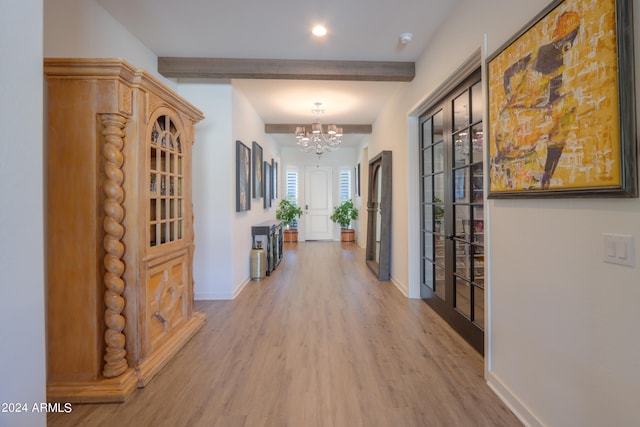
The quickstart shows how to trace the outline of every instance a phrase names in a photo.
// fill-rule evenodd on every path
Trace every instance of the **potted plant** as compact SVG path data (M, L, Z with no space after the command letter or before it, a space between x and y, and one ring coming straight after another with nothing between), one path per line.
M291 227L302 214L302 209L295 204L294 202L287 198L280 201L278 209L276 211L276 218L281 221L285 227L284 234L284 242L297 242L297 229Z
M343 242L351 242L355 241L354 234L354 230L350 228L351 224L351 221L356 219L358 215L358 210L354 206L351 199L342 203L334 209L334 211L330 218L335 223L339 224L341 227L341 237Z

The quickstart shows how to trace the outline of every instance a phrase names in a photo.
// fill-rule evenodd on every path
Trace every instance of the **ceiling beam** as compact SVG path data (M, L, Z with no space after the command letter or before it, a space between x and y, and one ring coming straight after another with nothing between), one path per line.
M189 57L158 57L158 72L168 78L204 78L227 79L272 79L317 80L372 81L411 82L415 76L415 62L351 61L305 60L246 59L203 58Z
M296 127L303 126L308 130L310 130L313 124L265 124L265 133L270 134L295 134ZM342 125L338 124L335 126L342 127L344 135L349 134L372 134L372 125L356 124L352 124ZM327 125L323 125L323 132L327 134Z

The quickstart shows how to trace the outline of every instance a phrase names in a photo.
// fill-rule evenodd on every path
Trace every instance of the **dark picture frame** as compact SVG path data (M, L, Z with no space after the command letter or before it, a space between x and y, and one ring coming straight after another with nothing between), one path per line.
M271 176L272 172L270 163L264 160L263 171L264 175L263 180L264 186L263 199L264 203L263 204L264 208L270 208L272 205L272 196L271 198L272 190L272 185L273 185Z
M236 142L236 212L246 211L251 209L251 150L244 144L238 140Z
M488 141L487 158L490 198L573 197L638 197L635 92L633 56L632 0L602 0L594 3L577 0L555 0L486 60L487 125Z
M263 151L261 146L254 140L252 143L253 154L252 152L253 176L253 198L258 198L263 197Z
M361 196L360 183L361 179L360 178L360 163L358 163L355 170L355 192L357 196Z
M271 169L272 177L272 184L273 182L272 191L272 200L276 200L278 196L278 163L274 160L276 159L272 159L272 171Z

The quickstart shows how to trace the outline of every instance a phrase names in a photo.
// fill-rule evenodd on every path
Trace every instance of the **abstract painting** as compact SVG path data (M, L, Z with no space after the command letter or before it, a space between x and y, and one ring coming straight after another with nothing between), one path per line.
M633 98L626 95L633 86L632 65L629 61L632 41L629 21L619 12L630 12L630 0L563 0L553 2L515 37L487 59L489 197L574 196L610 195L631 197L636 195L635 115Z
M263 196L263 153L262 148L257 142L253 141L252 145L253 151L253 157L252 161L253 165L253 198L259 198Z
M272 193L272 200L276 200L278 196L278 164L273 158L271 162L272 166L272 170L271 171L273 180Z
M264 208L270 208L272 205L272 196L271 198L272 188L273 184L271 174L272 172L271 167L271 163L264 161L263 170L264 174L264 178L263 180L264 184L263 193L264 197L263 198L263 204Z
M239 140L236 143L236 212L240 212L250 210L251 206L251 195L250 191L251 185L251 150Z

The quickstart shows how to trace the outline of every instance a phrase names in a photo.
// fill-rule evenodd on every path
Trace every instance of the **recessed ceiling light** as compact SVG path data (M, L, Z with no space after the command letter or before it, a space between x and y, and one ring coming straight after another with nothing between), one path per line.
M316 36L321 37L326 35L327 34L327 30L324 26L320 25L316 25L312 30L312 33Z

